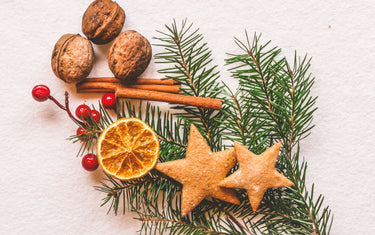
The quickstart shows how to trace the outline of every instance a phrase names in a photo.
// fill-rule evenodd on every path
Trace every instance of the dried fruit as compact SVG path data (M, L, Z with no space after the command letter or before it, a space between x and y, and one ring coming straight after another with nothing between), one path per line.
M117 3L110 0L96 0L92 2L85 12L82 19L82 31L86 36L89 39L96 44L105 44L113 40L121 31L123 27L126 18L124 10L120 7Z
M123 81L131 79L136 79L147 67L151 59L152 51L151 46L148 40L143 36L137 32L132 30L128 30L121 33L114 41L109 51L108 60L108 64L115 77Z
M160 147L157 135L151 127L139 119L135 118L122 118L108 126L100 135L97 142L97 155L99 164L104 172L110 176L122 180L129 180L142 177L147 174L150 170L154 168L159 156Z
M52 55L51 64L55 75L67 83L79 82L88 76L93 66L94 60L94 52L90 41L84 38L78 34L65 34L59 39L55 45Z

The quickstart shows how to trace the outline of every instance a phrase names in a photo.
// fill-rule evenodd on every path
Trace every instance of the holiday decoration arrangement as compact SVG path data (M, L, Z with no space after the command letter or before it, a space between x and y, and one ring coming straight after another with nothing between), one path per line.
M67 83L75 83L77 93L103 93L98 105L81 104L72 112L69 106L69 93L65 92L65 102L61 103L53 97L47 85L36 85L31 92L34 99L40 102L50 100L67 113L76 127L76 133L70 137L71 142L82 145L77 155L82 157L81 164L86 171L102 170L107 178L94 188L104 193L101 205L116 213L136 212L141 223L140 233L148 234L329 234L333 220L332 212L324 203L324 196L314 194L314 185L309 189L306 181L307 163L300 155L300 142L307 137L314 126L312 122L317 98L310 94L315 79L309 72L310 58L295 55L291 62L281 54L281 49L262 39L260 35L249 36L246 31L244 38L234 38L239 54L228 54L226 65L233 79L239 82L237 90L233 91L220 81L220 74L216 65L212 65L212 53L199 30L185 20L166 25L164 30L157 30L156 46L163 48L163 52L152 55L152 46L142 34L133 30L122 31L126 16L123 8L117 3L110 0L95 0L87 9L82 18L82 31L86 37L76 34L64 34L56 43L52 53L51 66L56 76ZM87 78L95 63L95 52L91 44L104 44L112 42L108 54L108 65L114 76ZM166 67L158 71L164 79L139 78L149 64L153 55L157 63L163 63ZM173 111L162 111L147 101L159 101L171 103ZM146 100L137 105L132 104L132 99Z

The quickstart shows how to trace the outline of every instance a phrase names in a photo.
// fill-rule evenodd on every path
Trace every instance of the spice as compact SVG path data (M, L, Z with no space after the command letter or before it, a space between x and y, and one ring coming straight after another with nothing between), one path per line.
M161 85L171 85L178 84L178 82L177 82L172 79L161 79L143 78L138 78L137 80L133 80L125 81L122 83L129 84L133 84L144 85L148 84ZM81 83L92 82L108 82L119 83L121 82L117 79L113 77L96 77L94 78L90 78L84 79L86 80Z
M151 85L153 84L147 85L128 85L117 83L96 83L92 82L90 83L86 83L80 84L76 86L78 94L79 93L92 93L103 92L101 93L113 92L118 88L132 88L150 90L166 92L171 93L180 93L180 86L178 85Z
M210 109L221 109L222 101L219 99L200 97L191 96L175 94L171 94L169 93L156 91L137 89L129 88L125 88L121 87L116 89L115 94L116 98L125 98L136 99L156 101L169 102L167 103L180 104L189 105L199 107Z
M109 92L114 92L116 88L120 87L129 88L133 88L159 91L171 93L180 93L181 89L181 86L177 84L172 80L148 79L141 79L130 82L125 83L121 83L118 79L114 78L89 78L81 82L76 85L77 92L82 93L91 93L100 92L104 93Z

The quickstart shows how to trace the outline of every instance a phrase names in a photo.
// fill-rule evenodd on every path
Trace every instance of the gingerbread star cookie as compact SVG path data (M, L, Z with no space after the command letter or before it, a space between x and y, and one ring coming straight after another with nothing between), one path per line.
M248 150L247 147L235 142L234 147L238 163L239 163L239 169L231 175L224 179L219 185L225 187L246 189L253 211L256 211L267 189L272 188L277 188L287 186L293 186L294 184L282 174L278 172L275 168L276 161L281 147L280 141L268 149L260 155L257 155Z
M239 199L237 198L233 189L220 187L218 184L224 179L230 170L236 163L236 159L234 149L227 150L213 153L203 137L195 126L191 125L186 155L187 156L183 159L162 163L156 164L156 169L179 182L183 185L181 207L181 214L183 218L185 216L190 212L204 199L209 196L236 204L240 204Z

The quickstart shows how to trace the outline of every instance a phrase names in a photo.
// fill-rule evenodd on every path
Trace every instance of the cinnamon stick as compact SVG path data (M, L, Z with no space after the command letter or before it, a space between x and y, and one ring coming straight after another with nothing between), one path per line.
M99 89L110 90L113 92L116 88L117 87L121 85L120 83L108 82L82 82L76 84L77 92L83 91L87 89Z
M176 104L182 104L211 109L220 109L222 105L222 101L219 99L208 98L183 95L166 93L167 92L162 92L149 90L135 89L131 88L119 87L115 89L115 96L118 98L127 98L147 100L158 101L166 102Z
M117 87L129 88L133 88L159 91L171 93L180 93L180 85L166 85L144 84L133 84L129 85L120 83L110 82L81 82L83 83L79 83L76 85L77 91L78 93L82 93L103 92L114 92Z
M103 88L99 89L95 88L92 88L88 89L81 89L83 90L77 89L77 93L112 93L115 91L112 89L105 89Z
M172 79L154 79L142 78L138 78L138 79L125 82L123 83L128 84L147 85L147 84L162 85L171 85L178 84L177 82ZM120 80L116 78L112 77L98 77L96 78L87 78L81 83L92 82L109 82L120 83Z

